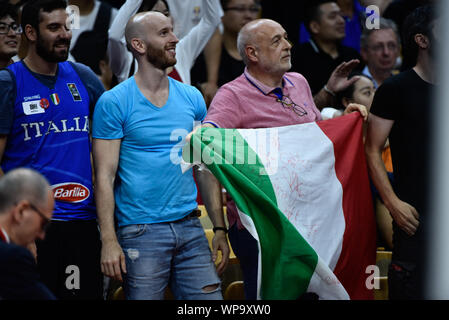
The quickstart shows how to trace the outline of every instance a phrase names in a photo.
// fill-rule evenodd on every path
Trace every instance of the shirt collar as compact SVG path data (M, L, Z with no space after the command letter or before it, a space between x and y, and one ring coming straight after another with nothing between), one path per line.
M376 81L370 72L368 66L365 66L365 67L362 72L364 74L371 78L371 79L373 82L375 89L379 88L378 87L378 85Z
M311 37L309 40L309 42L312 47L312 49L316 52L314 53L319 53L320 51L318 47L314 41L313 41Z
M278 95L278 92L282 92L282 89L285 88L294 87L294 85L284 74L283 79L283 84L282 88L278 87L271 87L266 85L259 81L251 75L248 71L246 67L245 66L244 75L251 85L252 85L265 95L269 95L271 93Z
M316 42L311 38L308 41L316 54L327 55L325 56L331 57L329 54L322 50ZM343 46L341 42L340 40L337 44L337 48L338 54L340 57L343 47ZM333 57L332 59L334 60Z
M5 230L1 227L0 228L0 239L2 239L4 241L8 244L10 243L10 239L8 235Z

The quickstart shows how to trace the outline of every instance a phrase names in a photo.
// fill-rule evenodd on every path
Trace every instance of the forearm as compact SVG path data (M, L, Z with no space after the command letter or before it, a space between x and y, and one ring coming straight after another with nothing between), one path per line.
M368 170L372 181L378 191L381 198L387 208L391 211L391 206L399 199L395 193L391 184L381 156L381 150L374 150L366 148Z
M206 45L218 26L219 25L221 16L220 12L222 12L220 4L218 0L203 0L204 8L204 14L199 23L193 28L180 41L177 46L177 52L182 53L183 55L182 59L178 59L178 63L182 62L189 67L187 68L190 70L199 54L203 51Z
M198 184L199 190L207 211L210 219L214 227L224 227L226 226L224 218L222 197L221 186L217 179L210 172L206 170L200 170L195 166L195 174Z
M115 208L115 203L113 189L114 179L108 178L97 174L96 180L95 195L97 210L98 221L100 229L101 234L101 238L103 242L110 241L117 241L115 230L114 212Z
M107 51L109 59L109 64L113 73L118 77L120 82L127 78L129 71L128 69L124 75L124 70L128 68L132 61L132 56L127 49L126 46L124 37L125 33L125 27L129 19L136 13L142 2L142 0L128 0L119 10L109 30L108 35L109 38Z
M222 37L218 27L209 41L206 46L204 50L204 54L207 71L207 82L217 85L218 81L218 75L221 57L221 53Z
M118 41L122 40L125 34L125 27L131 17L136 14L138 10L141 5L143 0L127 0L122 6L119 10L108 32L110 39L114 39Z
M333 104L334 96L328 92L323 88L313 97L316 106L320 111L324 108L327 107L335 105Z

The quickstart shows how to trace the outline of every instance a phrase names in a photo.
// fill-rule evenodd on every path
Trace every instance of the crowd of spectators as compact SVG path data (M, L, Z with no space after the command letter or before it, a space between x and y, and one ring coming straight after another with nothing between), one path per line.
M429 93L433 87L431 74L433 42L435 38L433 18L423 18L429 12L416 10L436 1L424 0L295 0L294 10L284 2L251 0L67 0L71 28L66 28L63 35L50 45L52 29L39 30L43 18L35 22L27 0L0 0L0 68L9 68L0 71L0 159L4 173L18 166L33 166L51 181L52 174L40 145L35 151L19 147L20 143L43 136L39 123L19 124L13 114L19 99L25 99L23 110L26 115L33 114L34 106L28 102L26 83L43 82L41 93L47 87L54 91L65 76L71 81L70 92L75 104L85 92L90 98L83 102L83 114L71 114L49 127L48 132L85 131L85 135L73 139L83 141L77 148L85 148L79 159L84 165L72 173L88 181L89 204L70 209L56 200L52 228L62 221L70 221L74 231L64 228L49 232L48 240L38 236L42 242L37 249L39 271L44 282L57 298L101 298L102 287L75 296L67 292L48 270L61 278L66 270L49 268L55 260L50 257L49 250L65 251L65 258L77 249L61 233L89 231L96 244L90 247L91 257L78 254L79 261L94 269L92 280L95 284L102 282L99 263L87 264L88 259L100 258L100 238L98 233L94 206L88 118L92 117L95 104L104 91L114 90L134 76L136 80L148 78L159 56L149 48L140 49L131 37L146 35L139 28L152 25L151 17L155 16L161 24L170 22L174 29L171 45L176 47L176 64L165 63L168 76L184 84L194 86L204 99L205 109L200 102L197 106L195 120L208 120L222 123L221 127L267 127L298 123L296 118L289 121L274 121L261 126L242 122L251 110L239 115L223 97L231 82L239 78L254 79L247 73L250 68L268 73L270 65L248 61L252 57L240 47L238 40L242 29L260 18L271 19L279 24L267 23L263 30L285 29L285 47L291 58L290 72L294 72L301 89L297 96L308 94L311 118L302 122L319 121L341 116L352 103L363 105L369 113L372 103L375 115L373 123L365 122L364 131L370 172L373 176L372 191L378 227L378 246L393 251L393 262L389 272L394 283L391 298L421 298L419 290L421 283L414 270L424 268L408 254L412 250L422 250L421 232L415 233L420 220L417 211L399 203L392 190L398 182L399 197L413 204L408 196L415 193L405 188L406 148L398 146L411 124L402 125L406 105L399 111L385 110L396 107L388 100L397 101L393 87L402 89L403 82ZM244 272L246 298L255 298L257 256L249 256L258 249L248 238L243 238L244 245L234 241ZM102 273L122 278L116 268L127 269L121 265L111 263L112 272L105 272L105 263L101 267ZM66 98L51 91L51 102L55 105ZM26 131L25 141L19 141L17 133L21 125ZM400 272L413 274L411 282L404 284ZM43 13L50 15L62 7L46 7ZM368 19L376 19L378 27L368 29ZM426 98L420 97L410 104L429 103ZM61 161L70 159L73 155L60 152ZM47 109L50 101L41 99L41 107ZM371 12L365 8L375 5L379 11ZM217 230L225 227L218 217ZM67 167L59 166L54 171L67 171ZM107 154L112 149L96 146ZM377 161L377 151L382 153L382 162ZM425 185L425 177L419 176L418 181ZM418 139L424 146L427 142L422 136ZM408 284L412 287L407 294L403 293ZM197 196L201 204L206 194ZM418 201L420 210L424 211L422 201ZM390 129L393 138L390 152ZM104 111L103 120L111 115ZM422 131L427 133L428 127L423 125ZM21 247L31 243L15 243ZM369 126L375 127L380 133L374 132ZM158 14L144 15L149 11ZM255 117L248 121L258 122ZM219 245L222 251L226 245Z

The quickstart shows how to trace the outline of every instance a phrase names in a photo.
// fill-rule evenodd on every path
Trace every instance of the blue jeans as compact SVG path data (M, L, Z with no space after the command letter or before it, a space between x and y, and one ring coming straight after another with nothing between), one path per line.
M118 229L118 239L125 255L127 272L124 276L124 291L127 299L138 300L162 300L167 286L169 284L175 298L185 300L222 300L221 283L212 260L210 248L202 226L198 218L186 218L172 222L151 224L128 225ZM217 289L205 292L204 287L216 285Z

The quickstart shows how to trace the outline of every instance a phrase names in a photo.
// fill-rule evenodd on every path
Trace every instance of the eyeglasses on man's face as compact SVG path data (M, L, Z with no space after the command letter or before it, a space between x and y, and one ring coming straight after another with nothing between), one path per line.
M28 206L42 218L41 229L44 231L46 231L51 222L51 219L50 219L35 206L31 203L29 203Z
M396 52L398 49L398 45L394 43L389 43L385 44L383 43L378 43L380 44L373 45L369 47L372 51L377 52L381 52L385 50L386 49L390 51Z
M19 25L15 23L9 24L2 22L0 22L0 34L8 34L9 32L9 30L13 30L16 34L21 34L22 32L22 27Z
M276 98L276 101L281 103L284 108L287 108L293 110L297 115L301 117L307 115L307 112L304 107L301 106L295 103L289 96L285 95L281 98L283 99Z

